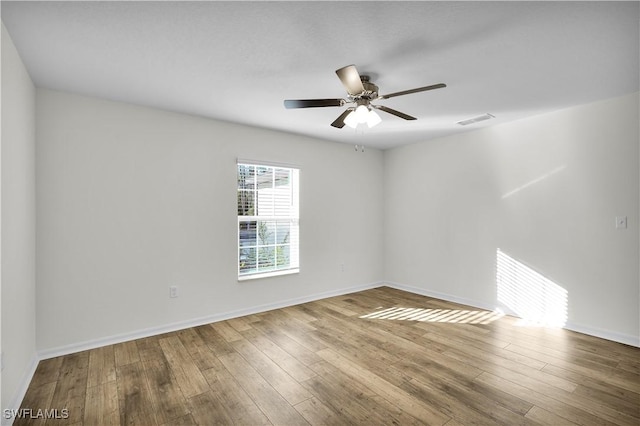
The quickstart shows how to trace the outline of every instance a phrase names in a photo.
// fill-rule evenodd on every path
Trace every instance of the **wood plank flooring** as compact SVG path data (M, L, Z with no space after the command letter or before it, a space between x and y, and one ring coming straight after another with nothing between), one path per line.
M517 326L517 319L384 287L234 319L41 361L21 407L37 416L38 410L68 409L68 419L21 418L13 424L128 425L268 425L417 424L450 425L493 424L516 425L539 424L562 425L640 425L640 349L564 330Z

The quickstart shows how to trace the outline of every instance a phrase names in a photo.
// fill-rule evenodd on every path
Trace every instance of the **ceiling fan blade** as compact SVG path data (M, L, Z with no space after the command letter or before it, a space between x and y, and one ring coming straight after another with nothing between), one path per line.
M358 72L355 65L350 65L336 70L336 73L345 87L347 91L350 95L356 95L361 93L365 90Z
M418 88L393 93L385 95L379 96L378 100L379 99L387 99L393 97L405 95L419 92L437 89L446 87L446 84L440 83L441 84L437 84Z
M331 122L331 126L342 129L345 125L344 119L356 108L347 108L332 124Z
M397 116L406 120L416 120L418 119L414 117L403 113L385 106L380 105L376 105L370 104L371 107L378 109L393 115Z
M327 107L339 107L345 104L345 99L309 99L307 100L285 100L284 103L285 108L289 109L298 108L304 108Z

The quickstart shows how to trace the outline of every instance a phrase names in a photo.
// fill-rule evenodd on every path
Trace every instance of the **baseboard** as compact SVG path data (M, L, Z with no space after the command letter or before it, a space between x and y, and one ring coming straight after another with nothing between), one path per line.
M109 345L152 336L216 322L277 309L327 298L356 292L374 288L384 285L381 281L367 284L333 290L267 304L260 305L183 321L106 337L38 351L38 360L47 359Z
M2 407L3 411L1 414L1 419L0 424L3 426L9 426L13 424L15 418L6 419L4 414L6 409L16 411L19 409L37 368L39 361L37 354L34 354L27 368L13 397L11 398L9 407Z
M496 309L496 306L491 306L485 303L448 294L433 291L426 289L398 283L394 282L384 281L386 286L400 290L406 291L412 293L434 298L444 300L469 306L476 308L492 311ZM504 312L510 315L513 314L510 312Z
M620 343L631 346L638 347L640 348L640 337L636 336L599 329L569 322L564 326L565 329L584 334Z
M481 309L494 311L497 306L473 300L433 291L426 289L393 282L385 281L383 284L389 287L425 296L462 304ZM595 328L578 324L567 322L563 328L572 331L636 347L640 347L640 336L636 336L605 330ZM516 313L502 306L499 307L508 315L518 317Z

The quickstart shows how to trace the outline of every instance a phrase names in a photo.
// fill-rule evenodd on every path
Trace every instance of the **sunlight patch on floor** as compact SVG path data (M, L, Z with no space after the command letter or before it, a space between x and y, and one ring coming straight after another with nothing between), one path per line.
M429 309L401 307L392 307L361 316L362 319L377 319L407 321L472 324L487 324L501 318L505 314L495 311L463 310L441 309Z

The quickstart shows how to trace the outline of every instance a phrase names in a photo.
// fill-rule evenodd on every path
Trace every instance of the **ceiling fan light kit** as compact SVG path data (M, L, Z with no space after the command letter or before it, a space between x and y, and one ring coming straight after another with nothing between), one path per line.
M348 108L330 125L337 128L342 128L346 125L354 129L360 124L366 124L370 129L382 121L380 116L373 109L377 109L406 120L416 120L416 118L382 105L371 104L373 101L447 87L443 83L382 95L378 94L378 86L372 83L368 75L360 75L353 64L336 70L336 73L346 89L348 95L347 99L318 99L296 100L285 100L284 105L286 109L301 108L330 107L340 107L350 103L357 106Z
M368 128L372 128L378 124L382 121L379 115L374 111L368 107L364 105L359 105L357 108L349 113L344 120L344 123L351 128L355 129L360 124L367 124Z

